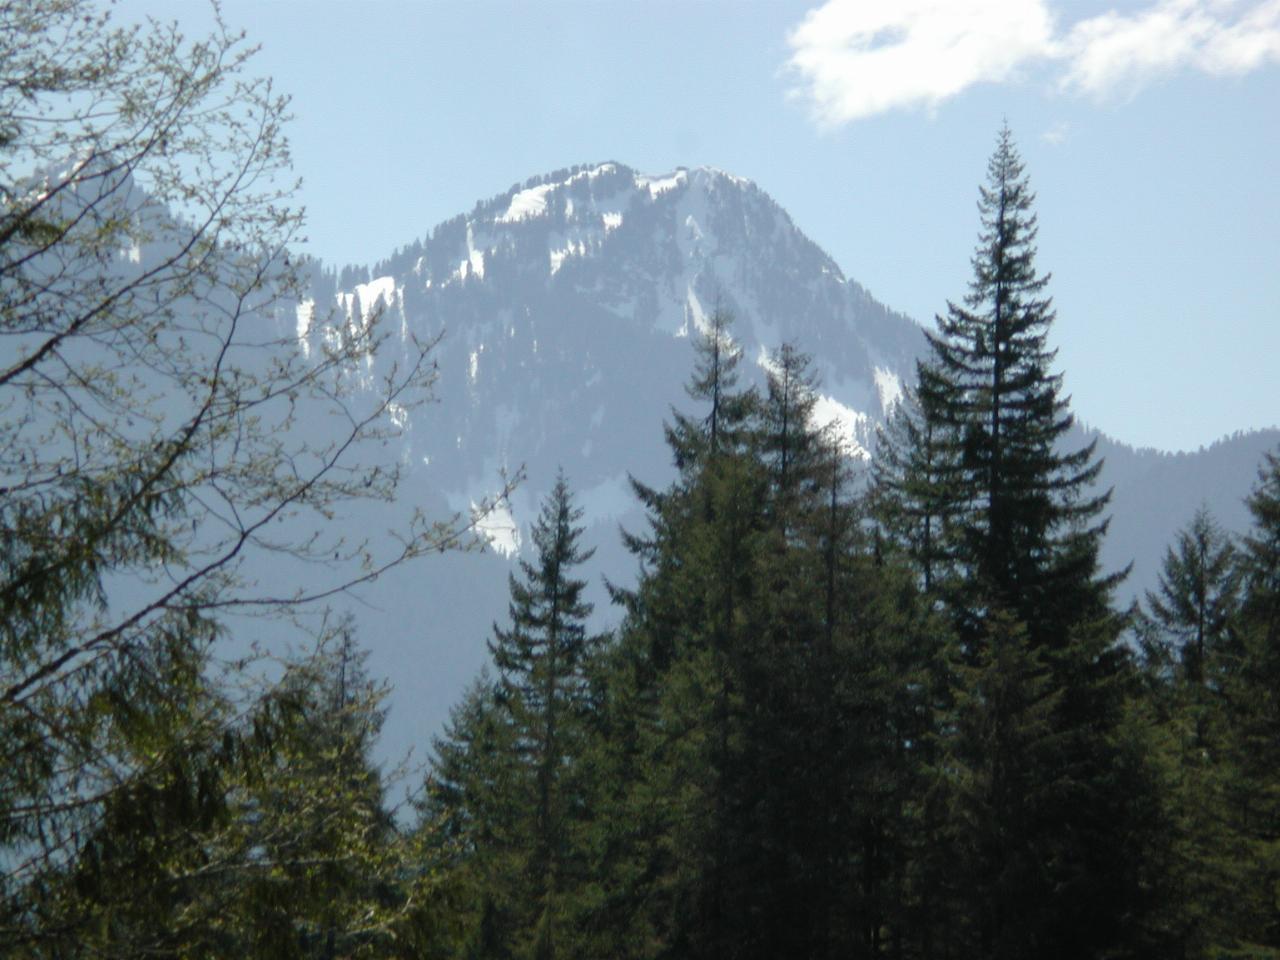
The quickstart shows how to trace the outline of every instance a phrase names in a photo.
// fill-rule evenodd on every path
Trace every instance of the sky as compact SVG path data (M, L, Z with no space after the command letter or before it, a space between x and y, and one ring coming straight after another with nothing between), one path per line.
M649 174L706 164L753 180L789 212L796 224L880 301L926 324L966 293L978 225L977 194L997 132L1008 122L1038 196L1039 269L1050 274L1057 319L1051 335L1076 416L1125 443L1167 450L1192 450L1233 432L1280 423L1280 0L734 0L506 0L222 0L222 18L261 46L252 69L293 97L289 134L307 216L307 251L334 266L372 263L519 181L575 164L616 160ZM118 0L115 19L176 19L190 36L206 33L212 9L204 0Z

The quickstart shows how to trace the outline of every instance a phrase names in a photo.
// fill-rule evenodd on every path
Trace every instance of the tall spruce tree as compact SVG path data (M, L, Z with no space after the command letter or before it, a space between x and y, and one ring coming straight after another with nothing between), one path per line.
M719 306L707 320L706 326L692 341L695 354L694 370L685 391L706 409L702 417L673 409L670 422L664 425L664 435L679 477L667 490L658 490L632 477L630 481L633 492L647 512L648 531L642 534L623 532L624 545L637 557L651 589L643 592L614 590L614 599L634 614L641 614L636 605L643 602L647 608L637 622L645 621L653 665L661 670L676 656L672 644L679 632L679 623L656 624L666 613L680 608L680 598L652 595L677 586L678 582L660 572L678 552L671 549L672 542L695 524L711 518L710 487L701 482L705 467L717 462L716 470L723 470L726 459L744 452L749 439L748 423L760 401L755 389L739 387L741 348L732 337L733 316Z
M752 422L751 472L758 478L753 586L731 657L743 707L739 723L743 739L737 762L740 779L730 787L735 799L732 822L726 828L735 845L746 852L734 870L731 914L739 919L728 945L740 956L803 956L812 954L818 932L815 918L824 898L818 868L831 838L815 826L829 819L833 806L821 780L831 744L831 659L825 646L825 560L820 540L829 521L827 486L834 468L826 439L813 422L817 386L808 357L789 342L774 352L768 367L766 388Z
M1109 497L1091 489L1101 467L1092 445L1066 452L1061 445L1073 423L1047 341L1054 313L1036 264L1034 198L1008 127L999 133L979 201L981 225L970 288L962 306L952 303L929 339L931 358L919 366L922 428L906 432L913 449L898 453L901 463L927 462L939 455L951 465L950 482L927 492L947 499L928 508L953 519L956 535L946 540L945 567L954 574L937 586L960 639L949 766L958 772L958 810L982 811L957 825L967 874L960 883L969 902L955 921L971 955L1097 957L1123 943L1139 905L1137 885L1124 853L1130 832L1124 774L1128 768L1113 736L1122 716L1127 660L1116 643L1122 619L1111 610L1110 592L1118 577L1098 574L1098 548L1107 523L1099 519ZM1033 911L1011 909L1002 897L1016 887L1019 902Z
M927 334L933 358L920 366L920 403L935 430L960 456L959 482L947 487L963 524L962 542L955 546L963 563L965 583L979 592L978 610L997 600L1040 632L1071 622L1082 601L1096 610L1109 582L1096 580L1097 550L1106 525L1098 520L1109 498L1091 490L1101 468L1092 444L1064 453L1058 444L1074 423L1061 392L1061 375L1050 370L1055 356L1046 339L1055 314L1045 290L1050 276L1038 274L1035 264L1037 221L1032 209L1034 197L1008 127L1002 128L979 197L981 229L973 260L974 275L963 306L949 302L946 315L938 318L938 332Z
M679 468L690 451L702 450L717 452L742 440L742 428L755 402L755 391L738 389L738 367L742 356L741 347L732 338L732 315L717 304L700 336L693 340L696 357L694 374L685 389L691 398L706 405L705 415L699 420L673 410L673 424L668 429L668 440Z
M744 930L738 892L748 881L750 849L739 840L748 779L744 747L743 667L755 643L750 632L758 594L758 572L767 477L752 451L757 395L738 386L736 368L741 352L729 334L730 316L718 309L694 341L695 367L687 391L700 407L695 413L674 412L665 434L679 473L673 484L660 491L632 482L649 518L646 535L626 537L642 564L637 590L617 593L627 609L616 661L628 665L624 687L616 686L610 700L640 710L632 719L635 760L626 766L636 777L619 806L633 823L646 825L643 838L621 823L608 842L626 853L628 882L644 906L642 923L630 917L625 928L653 938L648 951L691 956L727 955Z
M463 708L456 712L446 738L436 743L436 771L428 787L426 828L440 830L453 846L445 850L470 877L460 887L475 894L470 926L461 937L463 955L551 958L565 955L572 937L570 896L579 873L575 821L584 815L578 790L586 714L591 704L586 665L600 641L586 629L592 606L582 598L586 582L572 575L595 551L581 548L581 510L574 506L567 480L560 474L531 530L535 556L510 577L509 627L495 626L489 649L499 675L473 690Z

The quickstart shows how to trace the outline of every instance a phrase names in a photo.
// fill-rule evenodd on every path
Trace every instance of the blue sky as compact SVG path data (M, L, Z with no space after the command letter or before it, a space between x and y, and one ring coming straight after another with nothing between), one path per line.
M438 2L431 0L223 0L223 18L262 46L256 68L293 97L292 141L312 253L333 264L373 262L519 180L574 164L616 159L651 174L705 163L754 180L788 210L798 225L877 298L925 323L966 291L977 228L976 197L996 131L1008 119L1039 197L1040 269L1050 272L1058 317L1054 337L1076 415L1127 443L1190 450L1232 431L1280 424L1280 0L853 0L820 4L787 0ZM122 0L115 16L175 18L194 36L209 23L209 6L197 0Z

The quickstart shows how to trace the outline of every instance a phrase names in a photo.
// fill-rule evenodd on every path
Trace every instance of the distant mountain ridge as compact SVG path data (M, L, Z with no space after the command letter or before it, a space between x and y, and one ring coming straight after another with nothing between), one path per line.
M852 450L865 458L877 426L911 380L926 343L920 325L879 303L808 238L764 191L750 182L712 168L682 168L656 177L610 162L564 169L525 181L459 215L367 269L311 267L309 298L277 317L294 329L305 349L315 349L344 324L364 324L377 311L390 338L377 362L359 376L370 385L397 360L399 343L439 336L437 403L402 415L399 457L407 472L404 490L433 509L465 510L498 487L502 473L524 468L525 478L505 509L485 519L484 533L499 556L443 560L454 567L431 574L447 585L408 594L388 587L374 603L374 667L397 679L396 703L415 705L403 743L421 743L480 664L490 622L505 614L506 560L520 551L539 502L563 467L586 512L590 542L599 548L594 572L624 583L634 574L634 563L622 552L616 527L639 523L627 475L660 484L671 475L661 427L672 406L690 408L683 390L693 361L689 337L717 306L733 314L746 378L760 380L770 352L788 341L812 356L822 385L818 417L837 422ZM1229 528L1245 524L1242 504L1263 452L1280 444L1280 431L1264 431L1230 438L1196 454L1162 455L1098 437L1106 463L1102 483L1114 486L1113 523L1102 557L1109 570L1135 563L1125 597L1152 586L1164 547L1203 499ZM430 653L434 669L424 678L405 671L411 650ZM1096 435L1080 430L1072 440L1082 444Z

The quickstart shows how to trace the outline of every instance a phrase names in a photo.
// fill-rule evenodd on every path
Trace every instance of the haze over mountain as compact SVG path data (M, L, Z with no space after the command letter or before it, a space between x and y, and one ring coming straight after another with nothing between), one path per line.
M390 338L376 363L359 375L370 387L397 362L397 353L412 340L439 337L437 403L400 413L399 457L407 476L401 491L433 511L467 510L501 488L503 475L524 472L513 496L480 523L491 549L486 556L450 557L397 574L370 591L360 614L362 640L373 650L373 669L396 684L387 747L393 755L424 744L483 661L490 623L506 614L506 575L541 501L562 467L586 512L599 624L614 620L598 578L625 583L634 575L634 562L621 548L618 525L636 529L640 522L627 477L661 485L671 474L661 425L672 407L691 409L683 388L693 365L690 338L717 307L733 315L746 376L762 380L771 352L788 341L810 355L821 382L818 418L836 423L853 456L865 459L878 425L909 383L925 343L919 324L881 304L816 246L757 185L722 171L698 167L650 177L614 162L536 176L454 218L369 268L312 266L310 296L279 322L294 324L304 350L320 349L325 338L378 315ZM1243 498L1264 450L1275 448L1280 432L1264 431L1224 440L1199 453L1171 455L1134 449L1100 436L1105 485L1114 486L1113 525L1102 557L1111 570L1134 564L1124 597L1152 586L1164 547L1203 500L1229 529L1244 527ZM850 229L875 229L851 212ZM1077 445L1089 440L1081 429L1070 438Z

